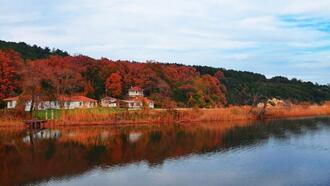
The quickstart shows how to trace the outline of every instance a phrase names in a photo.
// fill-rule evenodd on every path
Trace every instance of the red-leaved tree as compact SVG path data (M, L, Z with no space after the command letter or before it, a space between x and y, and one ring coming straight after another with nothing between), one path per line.
M107 78L106 83L106 89L110 91L111 95L115 97L119 97L121 95L122 91L122 77L119 72L114 72L116 73L113 73Z
M19 54L11 50L3 51L0 50L0 100L13 94L17 93L17 92L19 88L19 76L18 71L20 70L21 60Z

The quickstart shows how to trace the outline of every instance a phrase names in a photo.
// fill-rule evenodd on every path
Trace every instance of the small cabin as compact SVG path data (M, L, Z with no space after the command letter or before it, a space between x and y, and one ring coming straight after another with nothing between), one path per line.
M97 100L93 99L83 96L61 96L56 99L60 102L62 108L67 109L85 108L93 108L97 107Z
M2 101L6 102L7 108L8 109L12 109L16 108L19 97L17 96L15 97L13 97L5 99Z
M141 97L135 97L127 100L123 100L124 105L126 108L133 109L140 109L145 107L150 108L154 108L154 103L153 101L148 99L149 98Z
M104 107L108 107L117 108L121 107L126 108L133 109L150 108L154 108L154 102L151 100L145 97L144 96L143 89L139 88L141 87L131 87L128 91L128 95L127 99L123 100L121 100L114 98L110 97L106 97L101 99L101 106Z
M139 88L141 87L134 86L136 87L131 87L128 91L128 96L131 97L141 96L142 97L144 96L143 89Z
M110 97L105 97L101 99L101 106L104 107L114 108L119 107L118 101L119 103L118 99Z

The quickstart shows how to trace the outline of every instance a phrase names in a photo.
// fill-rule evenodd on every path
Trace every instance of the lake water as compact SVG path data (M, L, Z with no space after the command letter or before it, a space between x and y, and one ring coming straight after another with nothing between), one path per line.
M68 128L36 130L18 129L0 129L0 185L39 185L58 186L71 185L78 186L119 185L136 185L140 186L157 185L207 186L230 185L249 185L253 186L262 185L330 185L330 118L315 118L313 119L287 120L270 121L263 123L212 123L173 125L90 127Z

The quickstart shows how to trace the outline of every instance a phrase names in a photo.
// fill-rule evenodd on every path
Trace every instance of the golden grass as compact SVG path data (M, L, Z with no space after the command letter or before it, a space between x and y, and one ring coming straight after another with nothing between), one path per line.
M96 110L77 110L67 111L63 112L62 116L55 122L65 125L80 125L103 124L125 124L148 123L171 123L175 122L179 123L188 122L195 122L226 121L234 121L251 120L255 120L256 116L251 112L251 106L233 106L226 108L202 109L191 108L193 109L189 109L167 110L163 109L151 110L153 109L141 110L125 111L106 113L108 112L99 112Z
M296 105L292 106L289 108L276 107L268 108L266 112L266 118L274 119L279 118L301 117L321 116L325 116L330 115L330 106L329 104L326 104L322 105Z
M106 121L112 119L114 116L114 112L104 112L97 109L76 109L74 110L63 110L59 119L61 121L69 121L82 122L82 121L86 122L99 121Z
M87 124L91 122L94 124L110 124L133 123L171 123L176 122L180 123L187 122L200 122L223 121L250 121L257 120L261 110L261 108L254 108L250 106L232 106L225 108L201 109L194 108L173 110L148 110L126 111L110 113L100 113L91 111L87 112L83 110L79 110L72 112L68 115L63 117L61 120L65 122L77 123L82 122ZM265 117L267 119L285 118L296 117L321 116L330 115L330 105L293 105L289 107L270 107L266 108Z
M180 116L179 120L183 122L188 121L233 121L248 120L252 120L256 119L256 115L255 117L251 112L251 107L249 106L233 106L225 108L204 109L191 109L180 112Z
M17 111L13 110L0 110L0 127L5 127L10 126L19 127L23 126L23 118L27 117L26 116L26 114L21 114Z
M13 120L9 119L1 119L0 122L0 127L23 127L23 121L19 119L11 119Z
M249 106L231 106L226 108L198 109L199 108L176 109L169 110L163 109L152 109L128 111L129 110L114 110L101 108L91 109L62 110L60 117L49 124L52 125L73 125L122 124L150 124L173 123L206 122L219 121L250 121L257 120L262 108L257 108ZM330 116L330 106L329 102L323 105L309 105L305 104L297 105L292 105L288 107L281 106L277 107L267 107L264 118L267 119L288 118L295 117ZM14 113L6 112L2 112L0 116L0 126L22 126L23 118Z

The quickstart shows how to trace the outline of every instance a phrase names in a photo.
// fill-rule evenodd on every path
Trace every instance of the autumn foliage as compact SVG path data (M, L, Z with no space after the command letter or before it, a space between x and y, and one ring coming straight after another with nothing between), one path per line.
M115 97L119 97L121 95L122 91L122 78L120 74L121 73L116 72L114 73L113 73L107 78L106 83L106 89L110 91L111 95Z
M0 99L2 99L12 94L17 94L20 88L18 82L20 78L18 72L21 70L20 67L22 64L19 54L11 50L1 51L0 49Z
M83 94L96 99L99 99L105 96L111 96L119 98L125 97L128 89L132 86L138 86L144 89L145 95L155 101L156 106L161 107L167 107L169 104L181 107L218 107L226 105L225 90L218 78L210 75L200 75L195 68L187 66L171 64L162 64L154 62L140 63L125 61L114 61L103 58L99 60L84 56L51 56L45 59L29 60L23 61L18 54L12 51L1 51L0 54L1 67L0 65L1 77L1 99L9 96L24 95L34 97L50 99L60 95L79 95Z

